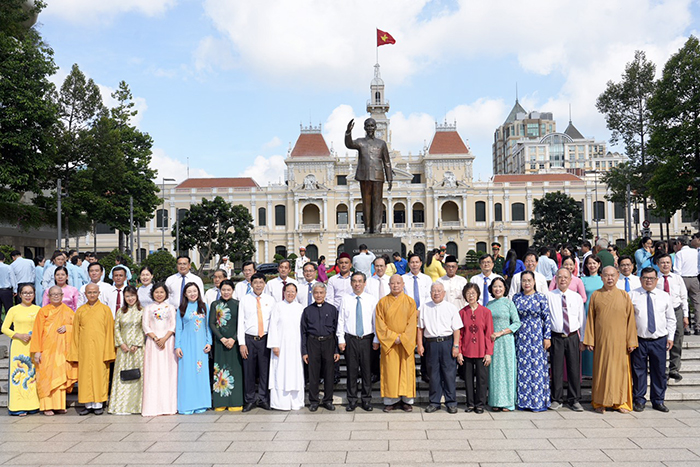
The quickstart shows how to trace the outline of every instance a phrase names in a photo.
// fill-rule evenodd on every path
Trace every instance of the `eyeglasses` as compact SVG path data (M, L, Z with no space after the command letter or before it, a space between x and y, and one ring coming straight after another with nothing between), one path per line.
M22 292L21 295L27 295L25 296L34 295L34 292Z

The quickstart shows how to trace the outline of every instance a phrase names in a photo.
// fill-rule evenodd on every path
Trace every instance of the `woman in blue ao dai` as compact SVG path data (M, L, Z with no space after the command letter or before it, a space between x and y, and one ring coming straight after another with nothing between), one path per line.
M513 301L518 311L521 323L516 338L516 354L518 362L518 371L517 408L535 411L545 411L550 405L549 368L547 360L547 351L551 344L551 331L550 314L547 300L545 294L535 291L535 278L533 272L526 271L521 274L521 291L514 296Z
M185 285L176 324L175 343L175 353L179 360L178 365L178 380L177 403L178 413L184 414L201 413L211 408L211 391L209 369L209 354L212 342L211 332L208 323L208 316L207 309L198 286L192 282Z

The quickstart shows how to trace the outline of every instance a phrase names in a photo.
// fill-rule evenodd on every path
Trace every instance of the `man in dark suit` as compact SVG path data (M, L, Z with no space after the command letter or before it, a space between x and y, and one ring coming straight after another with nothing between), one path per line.
M358 164L355 179L360 183L361 195L363 203L363 210L365 233L381 233L383 206L383 185L386 180L389 184L387 191L391 191L393 178L388 148L384 140L375 138L376 122L373 118L367 118L364 123L364 128L366 132L366 137L353 140L351 134L354 124L354 119L349 122L345 135L345 144L347 148L358 150Z

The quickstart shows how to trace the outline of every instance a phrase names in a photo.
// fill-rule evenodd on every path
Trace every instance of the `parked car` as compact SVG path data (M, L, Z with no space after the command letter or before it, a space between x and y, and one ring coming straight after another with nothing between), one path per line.
M267 275L278 274L278 264L276 263L263 263L257 266L257 272L259 272Z

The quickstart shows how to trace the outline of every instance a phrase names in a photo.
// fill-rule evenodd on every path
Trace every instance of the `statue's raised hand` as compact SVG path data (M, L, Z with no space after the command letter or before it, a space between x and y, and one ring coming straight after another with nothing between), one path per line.
M351 132L354 127L354 119L351 119L347 126L346 133L351 133Z

